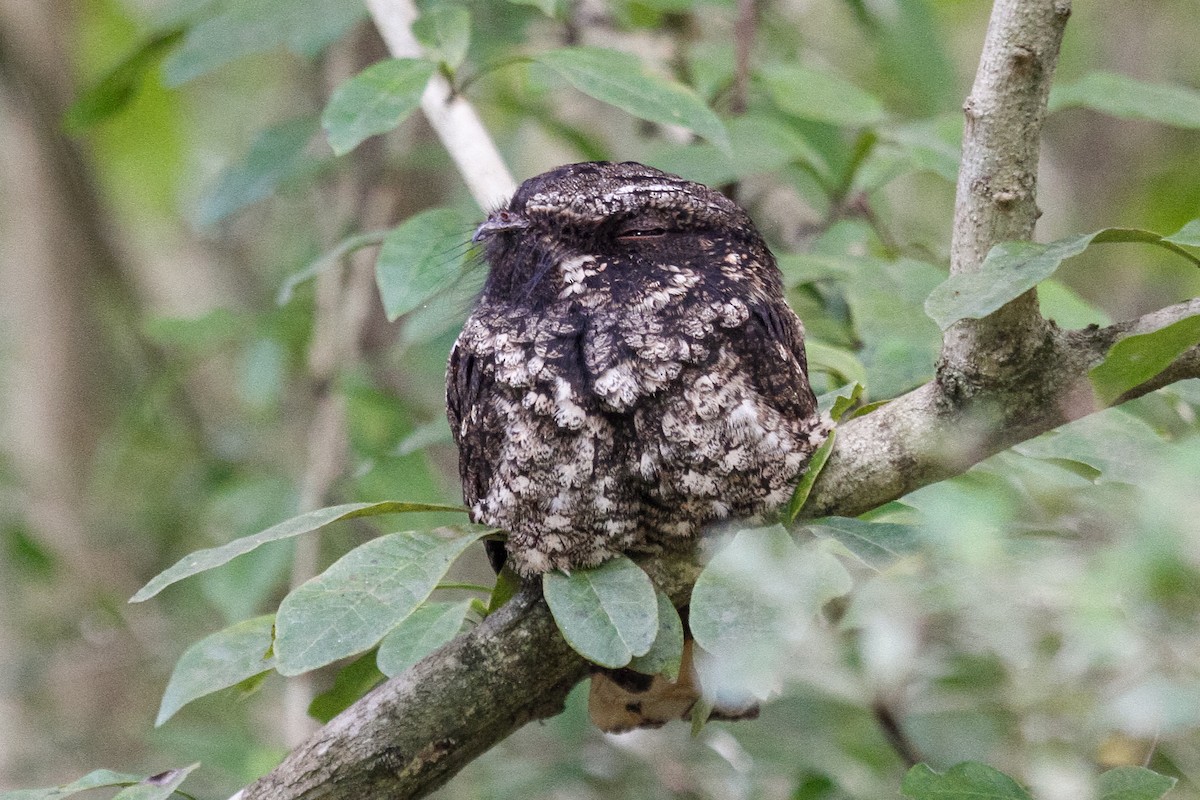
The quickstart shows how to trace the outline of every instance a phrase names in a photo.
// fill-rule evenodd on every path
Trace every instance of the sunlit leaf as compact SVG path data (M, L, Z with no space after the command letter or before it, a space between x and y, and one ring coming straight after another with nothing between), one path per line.
M122 111L136 95L141 84L183 37L183 29L178 28L161 32L140 44L133 52L105 74L96 82L83 90L66 112L64 122L68 130L78 132L114 116Z
M1030 795L1012 779L995 769L977 762L963 762L951 768L943 774L936 773L925 764L917 764L906 774L902 786L902 793L912 800L1019 800L1031 800Z
M721 705L740 706L754 698L763 699L777 688L794 648L805 638L815 616L827 601L848 592L852 579L834 556L814 546L800 548L781 525L740 530L728 545L715 554L696 581L689 606L689 625L696 642L705 652L697 654L697 665L704 690Z
M620 556L591 569L577 569L568 576L557 570L543 574L543 592L558 627L568 643L581 655L599 665L614 668L627 666L634 656L644 655L651 649L658 632L658 602L653 584L643 570L626 557Z
M382 639L376 658L379 670L389 677L396 676L456 636L461 629L467 613L472 605L470 599L454 603L424 603Z
M382 302L389 321L393 320L415 309L436 294L450 286L459 278L470 244L470 224L457 210L440 208L422 212L408 219L389 234L381 247L376 264L376 276Z
M668 596L660 590L656 590L658 614L658 630L651 648L645 654L633 657L627 666L631 669L649 675L663 675L671 680L678 680L683 653L684 639L683 625L679 614Z
M426 600L451 565L469 546L490 532L487 528L452 532L444 530L400 532L376 538L348 553L321 574L299 586L284 599L277 612L275 651L279 673L297 675L371 648Z
M1200 91L1182 86L1143 82L1121 74L1097 71L1087 74L1077 82L1066 84L1057 84L1052 88L1048 106L1051 112L1070 107L1083 107L1122 118L1147 120L1184 128L1200 128Z
M430 61L407 58L394 58L372 65L341 85L333 94L322 115L321 122L333 151L339 155L349 152L366 138L392 130L418 107L423 92L435 68Z
M773 63L762 70L761 78L775 105L784 112L801 118L819 121L841 126L858 127L874 125L886 120L886 113L882 105L875 97L836 75L790 63Z
M283 182L301 173L308 163L307 148L316 130L316 122L312 118L304 117L270 127L258 135L244 157L221 173L213 188L201 198L196 216L200 225L210 225L243 208L271 196Z
M274 668L274 658L267 656L272 647L273 615L265 615L243 621L196 642L185 651L176 664L163 696L155 723L156 727L162 725L186 704L198 698L235 685L255 675Z
M376 666L375 652L368 652L339 670L330 689L314 697L308 708L308 714L321 723L326 723L350 706L386 677Z
M920 541L919 528L912 526L893 523L876 522L844 517L824 517L805 527L817 536L832 538L840 543L852 554L866 565L876 570L885 569L901 558L917 550Z
M788 506L787 517L789 521L794 521L805 505L817 478L827 462L833 450L836 434L836 429L830 431L828 437L813 454L805 471L793 492Z
M427 9L412 25L412 31L415 37L424 47L427 56L432 60L446 65L452 70L456 70L466 57L470 40L470 14L462 5L444 4Z
M177 86L214 70L244 56L285 46L299 55L312 56L324 49L365 16L366 8L357 0L239 0L221 5L219 13L190 28L181 46L165 64L164 72L167 85Z
M464 508L439 504L387 501L372 503L353 503L323 508L294 517L251 536L241 538L221 546L193 552L154 578L133 596L129 602L141 602L154 596L168 586L190 576L222 565L242 554L252 551L264 544L304 534L334 522L353 518L417 512L465 512Z
M1167 794L1177 781L1175 778L1161 775L1143 767L1125 766L1109 770L1100 775L1098 781L1098 800L1158 800Z
M944 330L957 321L966 318L982 318L1023 294L1054 273L1065 259L1078 255L1091 245L1105 243L1140 243L1158 245L1179 254L1200 267L1200 259L1158 234L1138 229L1108 228L1097 232L1070 237L1046 244L1030 242L1005 242L992 248L978 272L954 275L931 291L925 305L926 313Z
M1127 391L1155 377L1187 350L1200 342L1200 313L1175 322L1152 332L1128 336L1118 341L1108 352L1103 362L1089 371L1089 378L1100 402L1105 405L1110 404Z
M615 106L637 117L662 124L679 125L692 131L728 152L730 148L728 135L722 122L693 91L682 85L644 71L637 57L619 51L590 47L573 47L546 52L535 57L536 61L552 69L585 94Z

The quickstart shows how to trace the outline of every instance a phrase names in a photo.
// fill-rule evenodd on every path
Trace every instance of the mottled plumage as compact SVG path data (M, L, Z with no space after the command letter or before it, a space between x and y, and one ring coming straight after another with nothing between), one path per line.
M807 378L802 325L783 299L780 276L772 256L746 213L717 191L640 164L596 162L564 166L525 181L507 206L491 214L475 235L485 243L489 275L481 297L453 348L448 369L448 411L471 519L507 530L509 560L520 575L591 566L622 552L653 552L688 539L710 520L756 515L784 504L811 454L826 434Z

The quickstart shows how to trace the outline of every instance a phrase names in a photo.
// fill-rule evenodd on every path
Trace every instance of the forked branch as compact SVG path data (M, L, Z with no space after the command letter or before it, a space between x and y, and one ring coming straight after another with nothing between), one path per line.
M308 798L417 798L434 791L467 763L528 721L557 713L569 689L586 675L586 664L563 642L537 587L527 587L502 609L399 676L378 687L298 748L274 771L244 791L253 800ZM1040 317L1032 292L983 320L958 323L946 337L938 379L841 428L834 454L814 488L804 513L856 515L924 485L958 474L985 457L1098 409L1086 375L1119 337L1200 313L1200 299L1180 304L1132 322L1086 331L1064 332ZM1036 164L1041 122L1069 6L1066 0L997 0L974 88L966 107L968 118L954 229L953 272L976 271L988 250L999 241L1031 238L1035 217ZM661 560L647 565L657 583L679 600L686 598L696 574L695 564ZM1122 401L1184 377L1200 377L1200 347L1192 347L1161 375L1130 391ZM382 29L395 0L367 0ZM466 176L475 167L454 156Z

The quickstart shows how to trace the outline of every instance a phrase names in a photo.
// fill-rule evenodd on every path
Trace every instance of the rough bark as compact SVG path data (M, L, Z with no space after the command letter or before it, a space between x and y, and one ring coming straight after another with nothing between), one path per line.
M960 322L947 333L937 379L840 428L834 453L813 490L804 515L858 514L927 484L958 474L987 456L1098 409L1086 374L1121 336L1151 330L1200 312L1200 298L1110 327L1068 332L1041 318L1032 291L986 319ZM348 709L244 794L256 800L323 797L420 798L445 782L462 766L531 719L556 713L569 689L586 674L585 665L562 641L539 591L528 587L503 609ZM1035 201L1038 140L1049 86L1070 4L1062 0L996 0L975 86L966 105L967 123L954 231L953 273L977 270L988 250L1001 240L1030 239L1037 214ZM1200 347L1192 347L1162 374L1127 393L1122 402L1181 378L1200 376ZM648 563L657 582L679 599L686 597L695 574L695 565L678 561Z

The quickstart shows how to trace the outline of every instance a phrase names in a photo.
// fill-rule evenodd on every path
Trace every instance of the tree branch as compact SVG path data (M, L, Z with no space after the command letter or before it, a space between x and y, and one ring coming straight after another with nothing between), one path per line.
M1070 0L995 0L974 85L964 105L965 125L951 246L951 274L978 272L988 251L1001 241L1031 240L1039 211L1036 205L1037 169L1041 130L1062 36L1070 11ZM1040 349L1049 331L1039 312L1035 291L1030 291L983 320L960 320L944 336L941 369L949 379L970 384L1004 382L1014 363Z
M515 191L516 185L494 143L470 103L460 95L456 95L448 81L440 74L435 74L424 91L421 101L422 110L455 164L479 206L487 212L506 202ZM411 25L418 15L413 0L365 0L369 11L392 55L396 57L420 58L423 54L422 48L411 32Z

